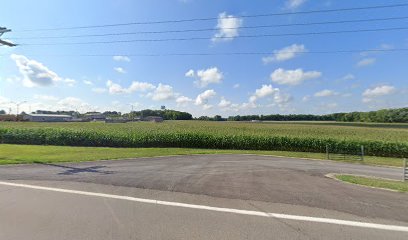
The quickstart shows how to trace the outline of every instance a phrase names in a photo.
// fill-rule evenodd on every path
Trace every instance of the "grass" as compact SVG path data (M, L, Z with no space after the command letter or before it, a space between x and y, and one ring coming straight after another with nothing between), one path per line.
M294 152L278 151L235 150L194 149L190 148L119 148L97 147L80 147L58 146L21 145L5 144L0 144L0 165L5 164L33 163L40 162L46 163L65 162L70 162L93 161L107 159L119 159L128 158L149 157L175 155L204 154L250 154L269 155L291 157L317 159L325 159L326 155L321 153ZM402 160L397 158L373 157L366 157L364 162L356 161L345 161L362 164L402 167Z
M408 182L404 182L395 180L391 180L376 178L365 177L361 176L349 175L335 175L336 178L342 181L355 184L372 187L388 189L400 192L408 192Z

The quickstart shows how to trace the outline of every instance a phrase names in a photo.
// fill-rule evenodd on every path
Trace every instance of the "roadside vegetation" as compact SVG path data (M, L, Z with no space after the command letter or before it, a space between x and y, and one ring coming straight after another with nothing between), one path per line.
M278 151L237 150L196 149L186 148L118 148L96 147L80 147L58 146L19 145L7 144L0 144L0 165L5 164L34 163L77 162L85 161L110 160L128 158L151 157L175 155L204 154L252 154L291 157L299 158L320 159L325 159L326 155L322 153L294 152ZM373 157L366 157L364 161L345 161L361 164L401 167L402 163L401 159L395 158Z
M111 124L91 122L87 123L57 123L7 122L0 123L0 142L14 144L52 145L69 146L110 147L139 148L149 147L160 148L188 148L221 149L252 150L325 153L327 144L332 152L357 154L360 150L360 146L364 145L366 155L388 157L408 157L408 124L362 124L357 126L344 123L337 124L324 122L320 124L315 122L292 123L270 122L259 123L237 122L180 121L167 121L161 124L146 122L134 122L119 124Z
M355 184L372 187L388 189L400 192L408 192L408 182L404 182L395 180L391 180L376 178L365 177L361 176L349 175L335 175L336 178L342 181Z

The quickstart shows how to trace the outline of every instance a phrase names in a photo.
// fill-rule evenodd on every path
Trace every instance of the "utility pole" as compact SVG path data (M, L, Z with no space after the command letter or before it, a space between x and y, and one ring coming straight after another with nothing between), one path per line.
M17 44L0 39L0 45L4 45L6 46L13 47L17 46ZM4 27L0 27L0 38L4 33L9 32L11 32L11 29L8 29Z
M16 105L16 111L17 109L16 116L16 121L18 121L19 109L20 105L21 105L27 102L28 101L23 101L19 102L10 102L13 103Z

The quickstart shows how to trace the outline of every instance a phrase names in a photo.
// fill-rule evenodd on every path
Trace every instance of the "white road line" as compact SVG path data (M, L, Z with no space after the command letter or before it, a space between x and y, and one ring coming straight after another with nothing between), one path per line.
M389 225L372 223L343 220L327 218L323 218L304 216L261 212L257 211L245 210L226 208L214 207L202 205L190 204L175 202L163 201L151 199L138 198L134 197L91 192L82 191L65 189L40 186L7 182L0 181L0 185L19 187L40 190L75 194L89 196L99 197L123 200L161 205L205 210L228 213L256 216L267 217L271 218L292 220L331 224L375 229L384 230L395 231L408 232L408 227L406 226Z

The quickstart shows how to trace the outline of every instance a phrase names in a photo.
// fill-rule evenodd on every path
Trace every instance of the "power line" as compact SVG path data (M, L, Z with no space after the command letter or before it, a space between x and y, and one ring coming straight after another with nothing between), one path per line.
M390 31L407 30L408 27L395 27L391 28L384 28L368 29L346 30L332 31L314 32L294 33L272 34L243 35L232 37L225 36L217 37L214 39L223 39L246 38L251 38L274 37L296 36L319 35L329 34L352 33L375 32L386 31ZM35 43L27 44L21 43L20 46L40 46L63 45L77 45L100 44L127 43L134 42L156 42L179 41L202 40L210 40L215 38L202 37L189 37L187 38L179 38L145 39L141 39L119 40L99 41L79 42L72 42L50 43Z
M278 53L273 51L271 52L232 52L210 53L164 53L150 53L142 54L144 53L136 54L77 54L79 55L71 54L65 54L57 55L59 54L47 55L31 55L34 56L39 56L62 57L111 57L119 55L124 55L130 57L155 57L178 56L231 56L244 55L242 56L249 55L272 55ZM394 48L390 49L362 49L340 50L328 50L306 51L290 51L278 52L281 53L309 54L337 54L358 53L365 52L369 53L384 52L408 52L408 48ZM7 56L5 55L0 55L1 56Z
M96 25L78 26L67 27L51 28L47 28L29 29L17 31L15 32L43 31L56 31L61 30L84 29L95 28L114 27L118 26L141 25L159 24L170 23L195 22L198 21L207 21L220 19L237 18L246 18L269 17L276 16L295 15L304 14L325 13L338 12L351 11L368 10L390 8L404 7L408 6L408 3L401 3L403 4L380 5L373 6L355 7L348 8L328 9L322 10L300 11L290 12L276 13L272 13L249 15L240 15L236 16L216 17L198 18L184 19L168 20L156 21L132 22L123 23L111 24Z
M132 32L114 33L92 34L71 35L59 36L50 36L28 37L22 37L8 38L13 40L30 39L52 39L73 38L92 37L115 36L129 35L144 34L150 34L173 33L197 32L212 31L221 29L225 30L242 29L248 29L271 28L282 27L299 26L322 25L330 24L353 23L363 22L386 21L397 20L408 19L408 16L402 16L400 17L377 18L363 19L347 20L333 21L315 22L303 23L281 24L266 25L248 26L235 27L225 28L212 28L192 29L174 30L152 31L140 31Z

